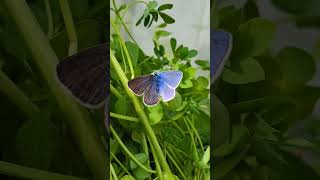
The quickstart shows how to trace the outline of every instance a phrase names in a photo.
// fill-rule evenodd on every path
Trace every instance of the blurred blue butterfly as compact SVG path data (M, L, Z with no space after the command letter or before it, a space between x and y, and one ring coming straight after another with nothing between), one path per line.
M229 55L231 51L232 47L232 36L230 33L220 30L211 30L211 37L210 41L211 45L210 50L210 70L211 84L219 77L222 71L225 64L225 62Z
M166 71L164 72L155 72L151 74L147 75L143 75L135 78L131 80L128 83L128 87L138 96L142 96L143 94L143 101L145 105L150 106L156 105L159 101L161 97L164 102L172 100L175 96L175 90L178 86L181 81L183 74L181 71Z

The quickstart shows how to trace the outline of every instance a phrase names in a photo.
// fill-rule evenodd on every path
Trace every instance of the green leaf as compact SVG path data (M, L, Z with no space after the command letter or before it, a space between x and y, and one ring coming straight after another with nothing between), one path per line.
M164 103L166 104L168 109L174 111L180 110L178 109L181 107L182 103L182 99L181 95L177 92L176 93L174 99L169 101L170 102Z
M175 20L173 18L166 14L161 12L159 12L159 14L165 23L170 24L176 23L175 22Z
M144 20L144 25L146 28L148 24L149 24L151 17L149 14Z
M151 1L149 2L147 7L149 11L150 11L156 8L158 5L157 1Z
M139 55L140 51L140 49L137 44L133 43L129 41L128 41L125 43L129 53L132 63L134 67L137 66L138 62Z
M42 114L44 113L36 115L37 116L33 119L25 122L19 130L16 136L16 141L17 151L19 159L23 165L25 165L36 168L45 169L49 168L53 159L53 155L57 149L58 140L57 142L58 135L54 125L50 122L48 114Z
M175 52L177 42L175 38L171 38L170 41L171 48L173 53Z
M174 4L163 4L165 5L161 5L158 9L158 11L162 11L168 9L172 9L173 5Z
M246 59L241 61L240 64L240 71L233 71L233 70L229 68L225 68L223 74L223 80L229 83L234 84L244 84L256 82L264 80L265 78L264 70L256 60L252 58L248 58Z
M143 14L137 22L136 21L136 26L140 25L143 19L144 19L144 15Z
M227 142L224 144L213 150L213 156L216 157L223 157L227 156L237 150L237 148L239 148L246 144L248 140L249 136L249 129L244 126L234 125L232 128L232 132L231 143Z
M293 47L288 47L281 49L276 58L279 63L282 74L281 79L281 86L286 87L284 86L289 86L290 89L290 85L302 85L306 83L313 78L314 75L316 70L315 67L315 61L311 55L305 51L304 50Z
M126 175L124 176L119 180L137 180L132 176L128 175Z
M155 38L158 39L161 37L166 37L170 35L171 33L167 31L161 30L157 31L155 33Z
M187 80L191 79L195 76L196 72L196 69L193 67L190 67L186 68L183 72L183 80Z
M159 102L157 105L150 107L147 108L149 112L148 116L149 115L150 124L152 125L156 124L162 119L163 115L163 109L161 104Z
M202 70L210 70L210 65L209 61L205 60L196 60L195 63L200 66L201 66Z
M149 159L147 155L143 153L137 153L139 154L135 154L134 157L142 164L146 163L148 160ZM137 168L138 166L134 161L130 160L130 166L131 170L133 170Z
M193 49L194 50L190 50L188 53L187 58L192 58L196 56L197 56L198 52L197 51Z
M248 49L250 57L251 56L255 56L259 55L265 51L270 46L276 31L276 27L274 23L266 19L262 18L255 18L250 20L245 23L240 25L239 30L240 33L245 34L252 40L248 42L243 41L245 42L236 41L235 44L238 44L240 49L243 44L248 43L252 43L249 47L251 48L249 49Z

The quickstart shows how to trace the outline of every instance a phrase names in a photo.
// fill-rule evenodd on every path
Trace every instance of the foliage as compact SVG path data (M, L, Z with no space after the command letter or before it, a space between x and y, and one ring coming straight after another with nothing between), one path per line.
M209 179L210 140L209 92L208 86L209 82L207 77L196 77L197 69L191 65L197 55L197 51L181 44L164 29L167 25L176 22L168 15L164 14L164 10L174 8L172 4L164 4L160 5L155 1L147 2L135 1L130 4L123 4L118 8L114 1L112 9L115 15L111 19L111 88L111 130L112 136L110 140L111 146L111 178L117 179ZM168 102L161 102L151 108L142 104L142 99L134 95L127 87L127 80L137 76L165 70L179 70L183 72L183 78L181 84L176 90L176 95L174 99ZM145 4L145 9L141 18L137 20L136 27L143 21L145 28L149 28L161 16L163 23L157 26L153 36L149 40L154 42L154 55L146 55L132 36L124 21L124 14L136 3ZM124 28L132 40L124 42L123 35L118 32ZM170 47L166 49L164 45L158 39L170 37ZM207 61L196 60L202 69L209 70Z
M211 19L215 20L212 25L216 28L221 28L232 33L234 40L231 54L222 76L211 88L214 95L212 118L213 122L211 128L213 132L212 138L213 142L213 165L210 173L217 179L293 179L320 179L319 164L311 164L305 159L306 155L312 153L314 159L318 159L320 150L318 133L311 135L307 127L301 130L301 126L309 126L310 122L316 125L316 121L308 120L320 95L320 88L308 85L307 82L311 80L315 74L315 58L305 50L294 47L285 47L274 53L270 51L277 27L276 23L261 17L255 0L248 0L240 9L232 5L221 7L213 6ZM293 14L291 21L299 23L301 19L307 20L311 16L315 16L320 12L315 10L319 5L319 1L282 1L272 0L275 6L285 11ZM298 130L299 134L293 132ZM318 123L315 128L319 127Z

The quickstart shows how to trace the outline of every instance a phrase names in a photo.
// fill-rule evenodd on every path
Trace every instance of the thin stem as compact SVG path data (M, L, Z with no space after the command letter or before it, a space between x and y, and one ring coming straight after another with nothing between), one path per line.
M205 152L204 149L203 144L197 130L194 126L190 119L187 117L186 116L187 121L190 125L191 128L194 132L197 138L198 139L203 153Z
M33 168L23 166L7 162L1 161L0 162L0 174L7 174L5 175L13 176L25 179L37 179L56 180L56 179L63 180L86 180L86 178L77 177L59 174Z
M53 28L54 30L53 23L53 18L51 9L49 0L44 0L46 10L48 23L48 33L47 35L50 40L53 36Z
M180 168L175 161L167 151L167 155L177 169L178 171L181 175L183 179L187 180L186 176L184 174Z
M116 58L111 50L110 51L110 58L111 64L119 77L122 84L131 100L140 119L141 123L142 123L149 138L151 143L153 146L158 157L160 163L164 171L167 172L171 173L170 167L167 163L163 153L157 139L146 115L138 99L129 89L127 84L128 80Z
M158 160L157 156L154 155L155 153L154 149L152 145L153 144L150 144L152 155L153 153L154 162L156 166L156 171L158 176L160 180L163 180L163 175L161 169L161 167ZM149 138L148 139L150 142Z
M131 117L123 115L118 114L111 112L110 113L110 117L118 118L119 119L131 121L135 122L139 122L139 119L135 117Z
M69 46L69 55L72 55L76 53L78 49L78 42L76 32L74 25L74 24L71 12L68 2L68 0L59 0L61 10L63 17L65 23L66 29L70 43Z
M3 3L8 11L8 16L11 17L16 24L24 39L32 55L31 61L33 60L43 78L59 109L62 112L74 138L82 153L95 179L107 179L107 173L105 167L109 164L105 158L106 154L102 143L90 119L88 112L81 109L77 103L66 93L57 80L56 75L56 65L58 62L58 58L51 47L47 38L34 16L26 1L22 0L3 0Z
M110 169L111 173L115 180L118 180L117 176L111 163L110 164Z
M117 134L114 130L112 126L110 124L110 129L114 137L117 141L121 147L122 147L125 152L130 158L132 160L140 167L146 171L151 173L155 173L157 172L153 170L146 167L137 160L134 156L126 147L121 140Z
M111 151L110 153L111 155L115 160L124 170L127 174L133 176L131 174L126 168L117 158Z
M185 118L183 118L184 121L189 132L191 139L193 148L193 152L195 160L198 161L199 159L198 153L196 148L196 144L194 139L193 134L190 128L189 127L189 126Z
M111 93L113 93L119 100L122 96L116 88L111 84L110 85L110 89Z
M25 114L28 119L32 119L33 118L35 114L39 112L39 110L37 106L31 102L29 98L25 96L25 95L0 69L0 93L2 93Z

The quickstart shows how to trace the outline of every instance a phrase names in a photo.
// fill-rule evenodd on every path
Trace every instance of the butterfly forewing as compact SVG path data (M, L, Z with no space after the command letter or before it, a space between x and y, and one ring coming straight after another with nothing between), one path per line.
M142 75L144 76L140 76L133 79L128 82L128 86L136 95L141 96L149 85L152 80L152 75Z
M181 71L164 71L166 72L161 72L157 75L160 77L160 81L161 81L166 84L171 88L176 89L179 84L182 78L183 74Z
M220 30L213 30L211 31L211 35L210 60L211 64L210 65L210 75L212 79L211 83L219 76L222 71L223 67L224 67L225 61L228 57L230 53L232 46L232 37L230 33Z
M144 93L143 100L146 105L151 106L156 105L158 102L160 98L159 92L159 88L156 86L158 86L155 79L152 79L150 82L150 83L146 89Z
M58 78L65 87L82 103L88 107L98 107L104 103L109 93L109 56L107 43L90 48L86 49L72 56L68 57L57 65L57 74Z

